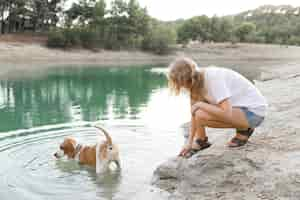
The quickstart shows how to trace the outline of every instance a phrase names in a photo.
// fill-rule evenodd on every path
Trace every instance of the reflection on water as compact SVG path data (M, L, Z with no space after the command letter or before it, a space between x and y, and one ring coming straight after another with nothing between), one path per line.
M44 77L34 77L23 80L4 80L0 81L0 120L7 123L0 125L0 132L23 128L28 128L42 125L62 123L76 121L91 121L113 119L123 119L125 118L134 119L139 117L140 110L148 103L149 97L155 89L166 86L166 80L164 75L160 73L153 73L148 69L135 68L125 69L106 69L86 68L84 69L63 69L49 72Z
M118 170L108 171L106 173L99 175L97 175L94 169L87 166L82 166L77 163L74 161L60 160L56 160L55 163L55 168L63 172L63 175L59 176L58 179L62 179L64 183L65 182L72 182L72 180L76 176L85 176L84 178L82 177L81 178L85 179L89 182L93 184L98 188L95 192L97 192L96 196L101 197L107 199L112 199L115 194L119 191L120 184L122 181L121 171ZM72 164L70 163L73 162Z
M188 116L188 107L185 107L187 99L171 97L166 87L166 80L165 75L155 69L149 68L125 68L119 69L75 68L54 70L25 76L16 74L11 78L1 79L0 84L0 148L0 160L3 161L0 166L0 200L31 200L50 199L55 200L74 199L88 200L92 199L103 200L121 200L134 199L138 196L144 196L144 192L149 186L152 174L156 166L167 158L176 154L182 143L181 138L176 129L184 120L184 116ZM122 170L97 176L93 168L82 166L69 160L56 160L53 155L65 136L75 137L83 144L95 144L98 137L102 136L98 131L90 127L91 123L96 121L102 123L111 134L114 141L119 147ZM150 199L154 198L146 196Z

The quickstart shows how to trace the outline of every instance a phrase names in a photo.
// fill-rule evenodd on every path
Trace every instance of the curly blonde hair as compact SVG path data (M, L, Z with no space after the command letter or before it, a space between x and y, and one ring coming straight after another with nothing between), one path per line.
M178 58L173 62L169 65L168 80L169 89L177 95L179 95L179 94L183 88L187 89L190 93L192 99L196 100L202 98L204 91L204 77L202 73L197 70L197 65L192 59L185 57L180 57L182 58Z

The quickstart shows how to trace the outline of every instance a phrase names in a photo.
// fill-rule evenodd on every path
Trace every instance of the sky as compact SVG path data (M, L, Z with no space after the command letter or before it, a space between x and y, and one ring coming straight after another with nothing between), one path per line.
M164 21L180 19L181 18L186 19L195 16L203 15L204 14L210 16L216 15L219 16L234 14L259 7L259 6L268 4L275 5L286 5L288 4L296 7L300 6L300 0L138 0L138 1L142 7L147 7L148 11L151 16ZM112 0L106 0L106 2L110 2ZM77 1L75 0L69 0L72 1Z

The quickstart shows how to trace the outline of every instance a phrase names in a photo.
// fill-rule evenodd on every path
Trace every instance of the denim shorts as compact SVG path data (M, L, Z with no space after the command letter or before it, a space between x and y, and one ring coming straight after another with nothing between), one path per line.
M258 115L248 109L249 108L243 107L237 107L239 108L244 112L247 119L248 123L250 127L251 128L255 128L259 126L264 120L265 117L261 116Z

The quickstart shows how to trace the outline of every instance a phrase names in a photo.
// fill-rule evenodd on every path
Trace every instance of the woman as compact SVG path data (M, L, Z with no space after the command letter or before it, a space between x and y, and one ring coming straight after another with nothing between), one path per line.
M206 149L211 145L208 141L204 127L219 128L236 128L236 135L228 144L229 147L238 147L246 144L254 129L262 123L265 117L267 106L266 100L256 87L248 80L240 74L229 69L215 67L199 68L193 60L188 58L179 58L170 64L168 76L169 86L171 90L178 94L184 89L188 91L190 95L191 105L191 131L187 144L181 151L179 155L184 157L188 157L200 150Z

